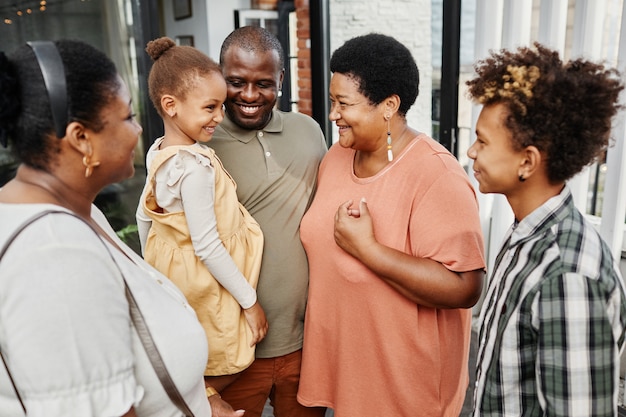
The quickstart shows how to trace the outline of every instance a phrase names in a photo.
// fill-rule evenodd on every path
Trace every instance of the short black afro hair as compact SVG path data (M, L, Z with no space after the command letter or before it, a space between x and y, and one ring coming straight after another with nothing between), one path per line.
M358 84L360 93L367 97L371 104L377 105L390 96L396 93L400 98L399 113L404 117L415 101L419 92L419 72L415 61L410 51L398 41L392 37L383 34L371 33L350 39L333 53L330 62L330 70L334 73L340 73L352 77Z

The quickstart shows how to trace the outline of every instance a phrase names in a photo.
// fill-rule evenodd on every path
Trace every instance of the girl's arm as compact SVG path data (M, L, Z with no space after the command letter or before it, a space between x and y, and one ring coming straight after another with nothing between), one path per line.
M215 278L238 302L245 311L246 318L252 330L254 344L263 339L267 330L267 322L263 310L257 302L256 291L249 283L238 268L223 244L218 234L214 200L215 196L215 173L207 158L198 158L194 155L181 153L181 157L185 160L185 171L180 180L180 195L192 242L196 255L200 258Z

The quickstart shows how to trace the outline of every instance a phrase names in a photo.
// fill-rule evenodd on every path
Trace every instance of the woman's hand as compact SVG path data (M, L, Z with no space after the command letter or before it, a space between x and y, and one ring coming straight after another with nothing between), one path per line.
M244 315L251 329L253 337L252 341L250 346L253 346L262 341L266 335L268 330L268 323L264 311L258 301L248 309L244 309Z
M244 415L245 411L243 410L239 410L235 411L232 406L222 399L219 394L209 396L209 401L211 408L212 413L212 417L240 417Z
M335 218L334 238L338 246L354 257L361 260L363 255L363 251L371 247L377 243L375 238L372 220L364 198L359 201L359 208L352 208L353 200L348 201L339 206Z
M335 216L334 238L338 246L359 261L406 298L418 304L434 308L471 308L480 298L484 270L457 272L448 269L442 264L430 258L420 258L384 245L377 241L374 234L373 222L365 199L361 199L358 208L352 208L353 200L340 205Z

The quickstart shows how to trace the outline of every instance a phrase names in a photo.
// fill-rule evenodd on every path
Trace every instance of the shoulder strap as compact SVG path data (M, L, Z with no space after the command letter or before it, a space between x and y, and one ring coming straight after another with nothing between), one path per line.
M169 159L178 154L181 150L190 152L200 154L208 158L212 161L215 159L215 151L211 148L206 146L194 147L190 149L190 145L171 145L157 151L152 160L148 169L147 179L151 180L160 166Z
M146 167L148 171L147 173L147 177L150 181L155 176L158 169L161 165L169 159L176 155L178 148L173 146L170 146L165 148L154 151L155 153L151 160L150 165Z
M57 210L46 210L36 214L29 218L20 225L9 237L0 251L0 261L4 255L17 236L28 226L35 221L44 216L53 212L57 212ZM1 350L0 353L0 357L4 365L14 390L22 408L25 414L27 414L26 410L25 405L20 395L8 366L4 357Z
M164 363L142 314L128 285L121 269L110 250L96 229L79 216L73 213L61 210L46 210L36 214L25 221L11 234L0 251L0 260L3 257L9 247L15 239L24 229L37 220L51 213L60 213L72 216L84 222L99 238L115 264L123 278L126 297L129 304L130 315L138 335L154 369L169 398L186 417L194 417L193 412L189 408L174 383ZM18 391L5 359L0 350L0 356L3 362L18 399L26 415L26 409L24 403Z
M8 366L1 351L0 352L0 358L1 358L8 375L8 376L13 387L15 393L18 399L23 410L25 415L27 414L25 406L14 381L12 375L9 370Z
M0 251L0 258L1 260L5 253L18 235L28 226L40 218L45 216L51 213L64 212L60 210L44 210L32 216L25 221L16 229L14 231L9 237Z

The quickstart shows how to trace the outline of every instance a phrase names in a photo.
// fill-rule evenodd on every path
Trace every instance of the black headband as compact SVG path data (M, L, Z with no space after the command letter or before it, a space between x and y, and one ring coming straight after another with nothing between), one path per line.
M63 63L59 53L55 45L52 41L31 41L27 43L32 49L37 59L44 81L50 103L57 138L64 138L67 124L67 100L66 81Z

